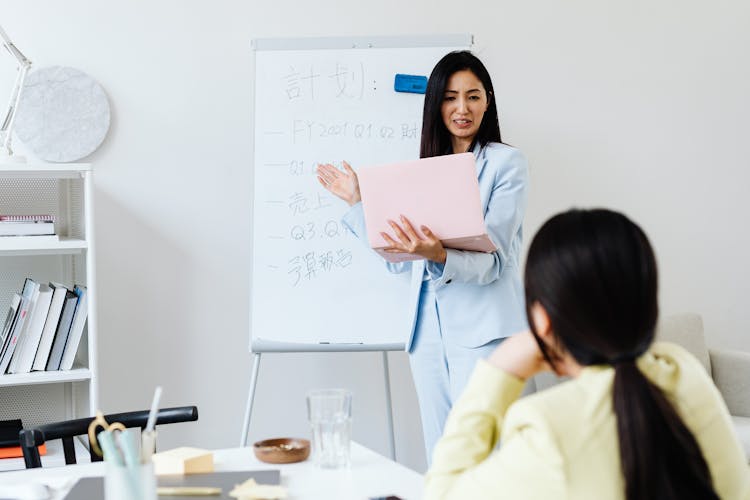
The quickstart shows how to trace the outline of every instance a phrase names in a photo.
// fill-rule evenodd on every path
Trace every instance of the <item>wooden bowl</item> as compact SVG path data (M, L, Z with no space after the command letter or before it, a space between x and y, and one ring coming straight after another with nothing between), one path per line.
M310 441L305 439L293 438L276 438L261 441L254 443L253 448L255 456L261 461L268 463L280 464L300 462L306 460L310 453Z

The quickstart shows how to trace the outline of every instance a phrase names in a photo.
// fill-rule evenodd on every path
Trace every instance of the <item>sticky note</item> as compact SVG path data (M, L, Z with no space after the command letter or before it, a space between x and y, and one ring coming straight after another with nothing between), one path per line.
M228 495L241 500L256 500L283 499L287 499L287 491L285 487L274 485L257 484L254 479L250 478L242 484L236 485L234 489Z
M196 448L186 447L182 447L154 454L152 458L154 465L156 475L175 474L192 474L213 472L214 468L213 461L213 455L211 451Z

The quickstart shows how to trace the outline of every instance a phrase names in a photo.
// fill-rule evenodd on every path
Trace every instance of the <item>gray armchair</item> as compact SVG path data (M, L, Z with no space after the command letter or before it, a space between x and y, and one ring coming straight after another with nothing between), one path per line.
M691 312L664 317L660 322L657 328L656 340L668 341L682 346L698 358L712 377L728 408L741 444L750 464L750 353L708 348L705 341L702 317ZM533 378L536 390L541 390L564 380L550 373L542 373Z
M698 358L712 377L715 384L727 405L739 439L750 463L750 353L708 348L705 341L703 323L700 314L685 313L665 317L660 323L657 330L657 340L669 341L682 346Z

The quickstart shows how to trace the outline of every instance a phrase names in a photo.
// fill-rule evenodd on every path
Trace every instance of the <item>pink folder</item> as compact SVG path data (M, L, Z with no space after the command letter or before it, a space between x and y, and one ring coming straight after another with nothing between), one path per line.
M358 170L358 175L368 237L371 247L389 262L396 262L421 259L423 257L406 253L387 253L383 249L388 246L380 233L385 232L398 241L387 220L392 220L400 224L400 214L406 216L418 234L423 237L420 227L424 224L438 237L446 248L487 252L495 251L497 247L488 236L484 222L474 157L471 152L362 168Z

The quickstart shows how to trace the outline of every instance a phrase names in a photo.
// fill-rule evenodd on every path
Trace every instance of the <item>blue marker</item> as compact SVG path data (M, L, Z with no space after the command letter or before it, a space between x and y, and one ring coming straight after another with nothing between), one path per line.
M395 74L394 89L397 92L405 92L410 93L425 94L427 86L428 79L426 76L422 76L402 74Z

